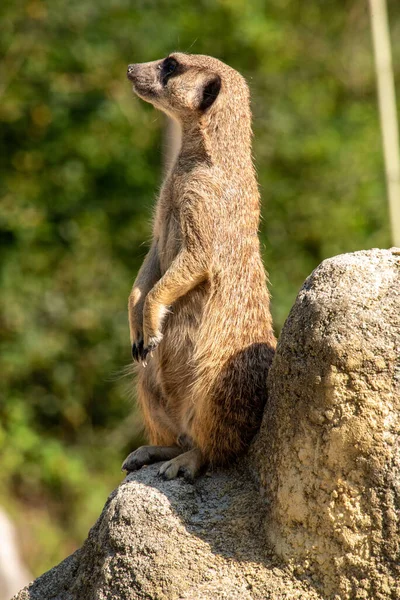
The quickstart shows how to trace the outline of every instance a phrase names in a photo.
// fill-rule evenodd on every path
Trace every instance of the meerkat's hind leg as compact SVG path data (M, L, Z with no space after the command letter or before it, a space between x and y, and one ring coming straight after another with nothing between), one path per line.
M194 448L175 457L160 466L159 473L163 478L169 480L175 478L180 474L182 474L186 480L193 482L207 464L207 462L201 452L198 448Z
M128 456L124 461L120 470L129 472L138 470L143 466L152 464L156 462L170 460L176 457L184 451L180 446L141 446L131 453Z

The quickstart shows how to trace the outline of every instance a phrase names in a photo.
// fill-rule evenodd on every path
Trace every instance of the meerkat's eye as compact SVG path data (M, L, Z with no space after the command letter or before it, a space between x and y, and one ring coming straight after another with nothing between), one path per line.
M176 71L178 67L178 62L173 58L170 57L166 58L162 64L161 69L161 75L163 84L165 85L169 77Z
M176 70L177 66L177 61L174 59L170 58L165 62L164 66L164 70L166 74L170 74L174 72Z

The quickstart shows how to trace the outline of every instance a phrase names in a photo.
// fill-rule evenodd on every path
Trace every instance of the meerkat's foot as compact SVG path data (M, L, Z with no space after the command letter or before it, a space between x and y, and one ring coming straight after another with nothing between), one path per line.
M195 478L199 475L202 469L207 464L202 454L199 449L195 448L177 456L162 465L159 470L159 474L165 479L169 480L175 478L180 474L182 474L186 480L193 482Z
M138 470L143 466L152 464L156 462L173 459L183 452L182 448L175 446L142 446L137 449L128 455L122 465L121 470L129 472Z

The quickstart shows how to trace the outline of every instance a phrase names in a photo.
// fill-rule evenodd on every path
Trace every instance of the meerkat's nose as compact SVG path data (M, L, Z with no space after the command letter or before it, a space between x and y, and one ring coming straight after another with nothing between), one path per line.
M134 64L129 64L127 70L127 75L128 79L133 79L136 65Z

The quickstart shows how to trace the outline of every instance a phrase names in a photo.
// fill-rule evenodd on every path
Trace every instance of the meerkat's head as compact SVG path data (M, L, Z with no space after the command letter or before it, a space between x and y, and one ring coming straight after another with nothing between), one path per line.
M163 59L147 63L132 64L128 66L127 77L133 84L133 91L140 97L180 121L185 121L200 118L206 113L214 112L222 102L227 103L238 102L243 107L248 105L249 94L245 80L238 72L216 59L208 56L174 53Z

